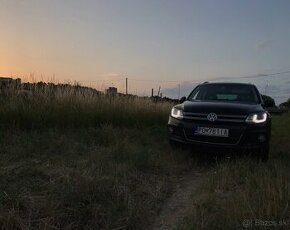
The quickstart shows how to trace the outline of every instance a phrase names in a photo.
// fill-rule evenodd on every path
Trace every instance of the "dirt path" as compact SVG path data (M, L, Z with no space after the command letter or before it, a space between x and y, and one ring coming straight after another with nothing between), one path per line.
M193 171L188 174L180 179L180 180L176 185L176 190L174 194L167 200L159 215L156 219L152 229L157 230L162 230L175 229L180 221L182 220L190 209L192 205L191 199L191 195L194 194L195 190L201 185L201 183L205 177L205 173L197 172L198 171Z

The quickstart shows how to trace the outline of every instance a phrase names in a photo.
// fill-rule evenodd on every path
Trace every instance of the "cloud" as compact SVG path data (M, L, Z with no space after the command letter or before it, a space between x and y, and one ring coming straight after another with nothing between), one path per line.
M266 40L260 40L256 43L255 47L257 48L255 49L264 49L270 46L273 42L273 41L272 39L268 39Z

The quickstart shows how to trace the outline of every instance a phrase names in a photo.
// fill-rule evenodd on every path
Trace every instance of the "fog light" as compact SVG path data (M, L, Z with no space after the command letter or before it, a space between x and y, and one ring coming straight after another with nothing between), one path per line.
M170 133L173 133L174 132L174 128L170 127L168 129Z
M261 142L265 142L266 140L266 136L264 134L260 134L258 137L258 141Z

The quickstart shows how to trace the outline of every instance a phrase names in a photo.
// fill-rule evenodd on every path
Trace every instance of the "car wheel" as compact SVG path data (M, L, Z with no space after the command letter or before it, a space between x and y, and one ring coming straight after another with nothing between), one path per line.
M267 162L269 158L269 146L268 144L264 146L259 149L259 160L261 160L263 162Z
M170 146L176 149L184 148L184 144L178 142L173 140L169 139L169 142Z

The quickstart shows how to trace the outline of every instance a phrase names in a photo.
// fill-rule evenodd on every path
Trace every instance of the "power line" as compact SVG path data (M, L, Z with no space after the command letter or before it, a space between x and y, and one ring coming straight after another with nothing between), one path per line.
M290 69L286 71L278 72L266 74L248 75L238 77L219 77L208 79L209 80L229 79L233 79L250 78L271 77L270 76L282 75L283 74L290 73ZM128 78L127 77L128 80L133 81L151 82L162 83L162 82L167 83L171 83L169 82L176 83L186 83L190 82L191 83L198 83L207 80L203 80L197 81L180 79L172 80L164 80L146 79ZM120 78L118 79L110 79L112 80L105 79L78 81L79 82L87 83L102 82L110 82L123 81L127 78Z
M249 78L255 78L264 77L280 75L288 73L290 73L290 70L288 70L286 71L278 72L266 74L248 75L238 77L219 77L210 79L208 80L226 79L232 79ZM171 82L180 83L180 82L187 83L185 82L198 83L204 81L206 80L204 80L196 81L180 79L181 80L161 80L147 79L143 79L129 78L129 80L134 81L138 81L155 82L159 82L157 83L164 82Z
M112 80L105 79L107 80L103 79L93 80L77 81L80 82L86 82L90 83L93 82L91 83L98 82L107 82L118 81L122 81L125 79L121 78L123 79L110 79Z
M246 78L244 79L251 78L259 78L273 76L280 75L288 73L290 73L290 70L288 70L286 71L273 73L267 74L262 74L252 75L248 75L237 77L220 77L212 79L212 80L227 79L237 79Z
M192 80L158 80L144 79L135 79L129 78L129 80L134 81L140 81L155 82L192 82Z
M290 70L287 71L279 72L278 72L270 74L266 74L256 75L256 77L270 76L283 74L288 73L290 73Z

